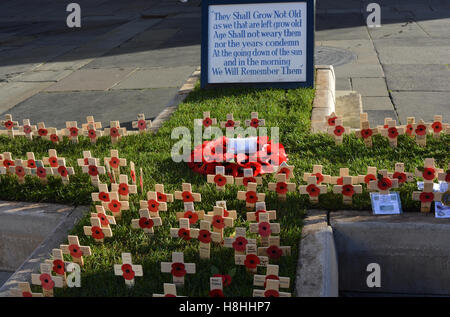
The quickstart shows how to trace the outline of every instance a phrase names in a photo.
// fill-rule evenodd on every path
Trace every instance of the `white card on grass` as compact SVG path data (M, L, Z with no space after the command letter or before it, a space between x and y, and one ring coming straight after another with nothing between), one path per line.
M373 214L378 215L400 214L402 213L400 197L398 192L392 192L388 194L370 193L372 206Z

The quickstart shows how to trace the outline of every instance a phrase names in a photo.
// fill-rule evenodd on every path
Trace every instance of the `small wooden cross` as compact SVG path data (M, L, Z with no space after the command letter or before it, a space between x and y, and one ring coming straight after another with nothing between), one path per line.
M287 180L294 178L293 169L294 171L294 166L292 165L288 165L286 161L284 161L278 167L276 171L276 174L285 174L287 178Z
M60 159L60 157L58 157L57 152L55 149L50 149L48 150L49 156L47 157L43 157L43 163L48 166L53 167L59 167L58 163L58 159Z
M144 133L150 131L152 124L151 120L146 120L145 118L145 114L142 113L137 115L137 121L133 121L132 123L132 127L135 128L139 129L139 133Z
M41 297L45 296L41 293L32 293L30 285L28 282L20 282L16 283L18 284L17 288L11 289L10 294L11 297Z
M225 217L224 211L223 207L214 206L213 211L212 213L208 213L208 214L204 216L204 219L212 224L213 228L213 231L219 233L222 240L223 236L224 228L229 227L233 227L233 218L231 217Z
M268 187L269 191L275 191L277 194L279 200L286 200L287 194L287 192L294 192L296 189L296 184L294 183L288 183L287 180L286 174L277 174L276 177L277 182L275 183L272 182L268 183Z
M123 276L125 283L128 287L134 287L135 283L134 277L143 277L143 270L141 265L136 265L132 263L131 253L121 253L122 260L122 264L114 264L114 274L117 276Z
M362 186L360 185L352 185L354 184L353 179L355 179L351 176L344 176L343 178L342 185L334 185L333 188L333 193L338 194L342 194L343 196L343 203L349 205L353 204L352 203L353 195L356 194L361 194L362 192Z
M260 176L253 176L253 169L251 168L244 168L243 171L243 177L236 177L235 180L235 184L238 185L244 185L246 188L248 184L250 182L256 183L259 185L263 184L262 183L262 177Z
M63 254L70 254L71 257L73 262L78 264L82 267L84 265L84 261L83 256L91 256L92 254L91 250L89 246L81 246L79 242L78 236L74 235L69 235L68 238L68 245L62 244L64 245L60 245L61 251L62 249Z
M249 230L251 233L255 233L259 235L260 237L260 244L263 246L268 246L269 244L269 237L273 234L279 234L280 232L280 227L279 223L270 223L269 214L267 213L260 213L259 216L259 222L255 223L255 222L249 224Z
M184 263L184 256L183 252L172 252L172 262L161 262L161 273L171 273L173 277L173 284L179 284L184 285L185 275L188 274L194 274L196 271L196 267L195 263Z
M255 289L253 292L253 296L256 297L291 297L291 293L284 292L280 292L279 289L280 285L280 281L275 279L268 279L265 284L265 289L263 290L259 290Z
M340 176L331 176L331 180L330 183L332 184L343 185L343 178L347 176L351 177L352 179L352 183L350 184L357 184L358 182L358 176L350 176L349 173L349 168L340 168L339 175Z
M415 138L414 128L415 122L415 117L407 117L407 122L405 127L404 125L405 130L405 134L412 138Z
M113 144L117 144L122 136L126 136L127 133L126 128L121 128L120 126L120 122L118 121L110 121L110 128L105 128L104 131L104 135L109 135L111 138L111 143Z
M83 151L83 158L81 158L77 159L77 163L79 167L88 166L89 164L88 158L92 158L91 152L89 151Z
M431 124L431 128L434 140L435 139L439 139L440 137L441 131L445 131L448 126L450 126L446 123L442 123L443 119L442 115L436 115L435 114L433 123Z
M336 120L341 119L334 113L336 112L332 112L330 115L326 116L325 115L325 119L327 127L332 127L336 126Z
M388 171L388 177L398 179L398 181L399 185L400 185L407 182L413 182L414 180L413 173L405 172L405 170L404 163L396 163L395 165L395 169L393 173L389 173Z
M119 194L120 200L129 200L129 194L137 194L137 187L136 185L128 184L128 176L123 174L119 175L119 184L114 183L111 185L112 189L112 191L117 191Z
M78 143L78 139L79 131L77 124L77 121L67 121L66 123L66 127L67 128L63 129L63 134L68 137L71 142L72 140L72 143Z
M75 173L73 168L71 167L66 167L66 163L64 158L58 158L57 162L58 166L59 167L52 167L53 174L55 175L57 174L61 176L62 182L63 184L67 184L69 181L69 175L74 175Z
M266 206L265 202L257 202L255 207L256 211L254 212L248 212L246 213L247 221L254 222L254 221L259 222L259 214L264 213L268 213L269 215L269 220L275 220L276 218L276 210L272 210L268 211L266 210Z
M43 295L46 297L53 297L54 293L54 287L62 288L64 286L63 279L59 276L51 276L52 268L51 264L45 263L40 263L40 270L41 274L31 274L32 280L32 284L41 286L43 290Z
M49 135L48 130L45 126L45 123L43 122L38 122L37 125L37 130L32 132L37 132L37 133L42 139L46 140L50 140L50 133Z
M59 144L60 141L62 141L63 137L60 131L59 133L58 130L55 128L51 128L53 127L49 128L48 129L49 140L54 144Z
M220 124L221 128L230 128L239 127L240 125L240 121L234 121L234 118L232 113L230 113L226 115L226 117L227 121L221 121Z
M264 201L265 199L265 194L263 193L257 193L256 191L257 183L255 183L249 182L247 186L246 191L238 191L237 195L237 199L240 200L245 200L247 209L251 209L255 206L256 202Z
M252 273L256 273L257 271L257 267L260 266L266 267L269 261L267 256L258 256L257 253L257 249L256 244L249 244L249 242L246 246L246 251L244 255L239 254L235 254L235 264L238 265L243 265L245 266L247 271Z
M379 170L377 175L377 179L375 180L370 180L368 188L373 191L377 191L381 194L388 194L391 188L398 188L398 179L392 179L388 177L388 173L387 170Z
M173 194L165 193L163 184L155 184L155 191L157 194L157 201L160 202L173 202L174 200Z
M91 143L92 144L96 144L98 137L104 136L103 135L103 131L99 130L100 128L101 130L101 122L90 122L86 124L86 127L84 123L83 126L83 135L86 136L90 139ZM98 127L98 123L100 127L99 129Z
M325 185L317 185L318 181L316 176L309 176L307 180L307 185L301 185L299 186L299 190L300 194L307 194L309 197L310 202L317 203L319 202L319 195L322 194L326 194L327 192L327 186Z
M224 210L224 215L225 217L229 217L236 221L237 217L237 213L236 210L228 210L227 207L226 201L216 201L216 206L218 207L222 207ZM214 212L213 210L212 212L208 212L209 215L213 214Z
M223 284L222 277L210 277L210 289L209 296L212 297L224 297L223 290Z
M375 167L368 166L367 169L367 174L363 175L358 175L358 183L363 184L363 183L367 185L367 189L370 191L369 185L370 181L375 180L377 180L377 168Z
M217 174L208 174L207 177L207 182L210 183L215 183L216 185L216 189L220 191L224 191L225 189L225 185L228 184L233 184L234 182L234 177L230 175L225 175L225 167L223 166L216 166L215 169L215 173Z
M134 229L142 229L145 233L150 234L154 234L154 227L156 226L160 226L162 225L162 221L160 217L152 217L150 213L147 209L140 209L139 212L140 218L138 219L132 219L131 227Z
M438 180L444 182L446 182L449 186L449 190L450 188L450 163L448 163L448 167L446 171L442 170L442 171L438 173Z
M20 184L24 184L25 182L25 175L27 174L31 174L31 173L30 169L26 167L22 164L25 162L20 159L16 159L14 162L14 166L10 166L9 169L10 174L15 174L18 178L18 183Z
M277 265L271 264L267 264L266 274L264 275L260 275L256 274L254 275L253 284L255 286L264 287L265 289L267 280L278 280L280 284L279 283L279 288L283 288L285 289L289 288L290 284L290 278L288 277L280 277L279 274L279 266Z
M119 198L119 194L116 192L111 192L107 194L107 195L110 200L106 202L102 200L102 204L106 211L111 211L111 212L115 218L121 218L121 214L123 210L129 210L129 202L125 200L126 201L120 201Z
M182 186L182 191L175 191L174 195L175 199L179 200L183 200L184 203L189 202L200 202L201 200L201 194L199 193L192 193L192 187L190 183L183 183Z
M203 210L197 211L194 210L194 203L192 202L187 202L189 203L184 203L184 211L182 212L177 212L176 215L177 219L186 218L188 219L190 224L196 224L198 220L203 219L204 219L205 212Z
M25 137L31 140L33 139L33 131L37 131L37 127L35 125L31 125L30 120L28 119L23 119L23 125L19 127L19 131L24 133Z
M95 242L102 243L104 242L104 238L107 237L109 238L112 237L112 232L111 228L108 228L102 227L100 218L96 217L91 216L90 220L91 226L84 226L83 228L85 235L90 236L94 239Z
M190 219L188 218L180 218L178 219L179 223L179 228L170 228L170 236L173 238L180 238L186 241L188 241L192 238L194 238L191 236Z
M433 189L434 183L430 182L426 183L424 183L423 191L414 191L412 194L412 199L416 201L420 201L421 203L421 212L430 212L432 202L435 201L441 201L441 198L443 193L439 192L433 192Z
M291 253L291 247L289 246L280 246L280 236L269 236L268 246L264 246L258 247L258 255L262 255L266 256L270 259L278 260L281 256L289 256Z
M379 130L382 136L387 137L389 141L390 146L395 147L397 147L398 141L398 135L405 134L405 128L402 126L396 126L396 120L390 120L388 121L387 122L387 128L383 127L383 128Z
M44 261L52 266L52 272L53 272L58 276L62 278L63 282L63 287L67 286L66 274L65 269L66 263L64 262L63 253L61 249L54 248L53 250L52 248L52 255L53 259L48 259Z
M103 206L101 205L95 205L96 211L96 213L91 213L91 217L96 217L100 218L101 226L103 228L110 228L110 224L115 225L116 225L116 222L114 216L107 215Z
M48 183L48 179L47 176L49 175L53 175L53 171L51 167L44 167L44 163L40 160L37 160L35 161L36 169L30 168L31 175L38 176L42 184L46 184Z
M191 229L190 234L191 238L199 239L199 254L201 259L210 259L211 242L220 243L222 242L222 237L221 233L214 230L214 232L211 232L211 222L207 220L201 220L199 229Z
M120 174L120 167L124 167L127 166L127 160L119 157L119 153L118 150L112 149L110 151L110 157L105 157L104 159L105 165L109 164L109 165L113 170L115 178L116 177Z
M82 166L82 172L85 173L89 174L91 181L92 185L98 188L98 186L100 182L99 174L105 174L106 172L105 167L101 166L99 166L99 159L97 158L88 158L88 161L87 159L88 164Z
M304 181L308 181L309 177L312 176L316 176L317 182L318 186L319 185L323 183L331 183L331 176L329 175L323 175L323 166L321 165L313 165L313 172L311 173L304 173L303 178Z
M19 126L18 122L17 121L13 121L12 116L11 114L6 114L5 116L5 120L1 120L0 123L1 124L7 129L9 137L12 138L14 138L14 127L18 128Z
M265 124L265 119L259 119L258 116L258 112L251 112L251 119L249 120L245 120L245 124L246 126L250 126L254 128L258 128L260 126L264 126Z
M109 202L111 201L110 196L110 194L108 190L108 186L109 185L100 183L98 187L99 188L99 192L95 193L96 192L91 193L91 195L92 201L97 202Z
M423 122L425 121L421 119L418 123L413 124L414 131L416 142L417 145L425 147L426 145L427 134L429 127L430 129L430 124Z
M364 142L367 147L372 147L373 144L372 139L372 135L378 134L378 128L370 128L370 124L368 120L368 116L367 113L361 113L360 116L360 129L356 131L356 137L360 138L364 138L363 139Z
M136 175L135 166L134 162L130 161L130 174L131 180L133 185L136 185Z
M441 169L439 169L435 167L435 162L434 158L425 158L423 167L419 167L415 169L415 174L417 177L421 177L424 179L424 183L433 183L435 179L437 179L439 173L444 171Z
M163 202L158 202L157 199L157 193L152 191L148 191L147 194L147 200L140 200L140 209L147 209L153 217L159 217L159 211L167 211L167 203Z
M163 284L164 294L153 294L153 297L179 297L181 296L177 296L176 285L171 283L165 283Z
M328 134L332 136L334 138L335 142L336 145L341 144L342 144L343 140L343 134L350 134L350 128L348 127L344 127L343 124L343 120L341 119L335 119L335 126L332 126L328 127Z
M100 129L102 129L102 125L101 122L96 122L94 118L94 116L87 116L86 119L86 123L83 123L82 126L82 130L89 130L90 128L94 128L95 130Z
M254 244L256 247L256 239L251 239L246 237L246 228L244 227L236 227L235 229L235 233L234 237L225 237L224 240L224 247L231 248L235 249L235 255L241 255L245 254L247 244Z
M204 112L203 113L203 119L194 119L194 124L197 126L202 126L206 128L210 127L217 124L217 119L215 118L211 118L210 112L208 111Z
M12 155L10 152L4 152L2 156L2 160L1 162L3 166L4 170L3 174L10 174L15 171L11 171L11 167L14 167L15 165L15 160L13 160Z

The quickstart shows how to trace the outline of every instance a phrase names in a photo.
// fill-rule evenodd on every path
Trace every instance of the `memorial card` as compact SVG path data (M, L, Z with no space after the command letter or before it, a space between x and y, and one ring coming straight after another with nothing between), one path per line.
M373 214L378 215L400 214L402 213L400 197L398 192L391 192L387 194L374 193L370 193L371 200L372 206Z

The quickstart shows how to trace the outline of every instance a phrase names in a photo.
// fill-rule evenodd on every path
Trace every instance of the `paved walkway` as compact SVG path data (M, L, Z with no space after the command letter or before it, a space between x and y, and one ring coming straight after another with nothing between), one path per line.
M77 120L80 125L91 114L106 127L110 120L120 120L121 124L130 128L138 113L145 113L147 118L155 118L175 95L179 88L200 64L200 0L192 0L187 3L171 0L77 0L81 7L81 28L70 29L66 25L66 4L55 0L36 1L32 0L3 0L0 15L0 117L9 112L18 120L29 118L33 125L43 120L48 126L65 127L65 121Z

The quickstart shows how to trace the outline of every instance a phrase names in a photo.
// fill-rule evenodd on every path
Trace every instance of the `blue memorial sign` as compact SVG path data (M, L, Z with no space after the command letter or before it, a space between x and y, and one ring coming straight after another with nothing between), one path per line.
M295 88L300 87L312 87L314 82L314 0L308 0L298 1L286 0L279 2L272 0L202 0L202 31L201 84L202 88L226 85L247 85L261 87Z

